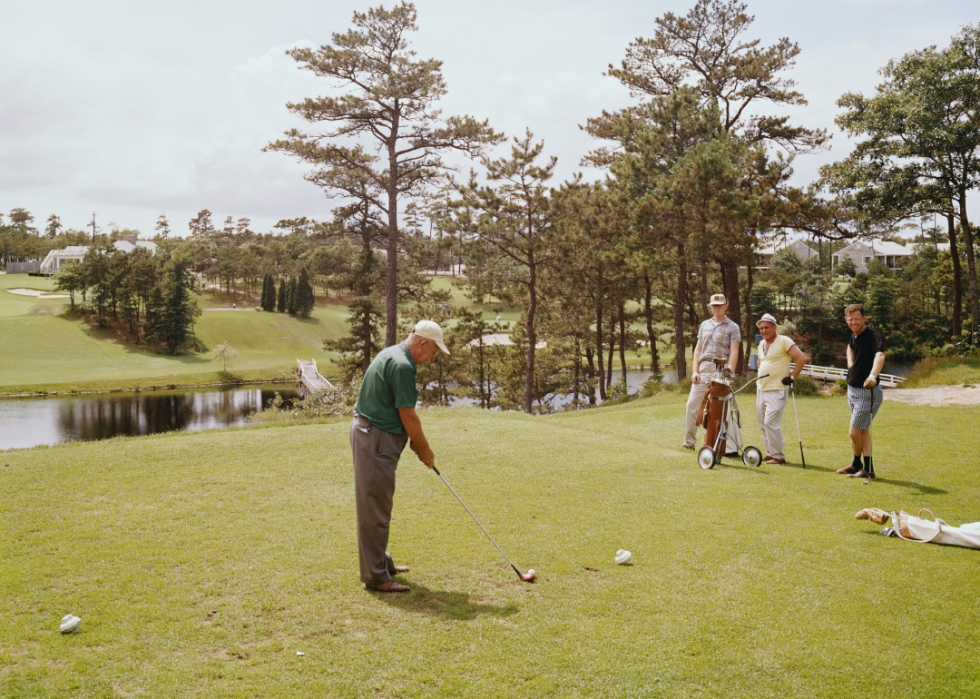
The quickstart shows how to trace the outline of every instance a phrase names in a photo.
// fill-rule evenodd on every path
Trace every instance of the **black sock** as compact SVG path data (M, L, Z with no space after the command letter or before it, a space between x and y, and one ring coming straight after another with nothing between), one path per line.
M872 461L872 456L864 456L864 470L870 473L874 472Z
M852 467L856 469L860 469L861 467L861 456L859 455L855 455L852 463Z

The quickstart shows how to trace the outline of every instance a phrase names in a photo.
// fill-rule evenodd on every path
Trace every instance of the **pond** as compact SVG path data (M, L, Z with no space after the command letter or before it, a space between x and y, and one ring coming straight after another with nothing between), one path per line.
M102 394L0 399L0 450L57 444L62 442L106 439L117 436L137 436L172 431L195 431L247 424L249 415L264 408L277 392L287 401L297 397L297 386L293 384L265 384L245 387L230 387L139 392L130 394ZM631 370L627 372L627 391L634 394L650 375L649 370ZM907 376L913 365L890 363L885 365L884 372ZM663 370L664 383L677 383L676 369L670 368ZM476 399L454 398L452 406L477 406ZM571 395L552 398L551 404L557 407L573 402ZM613 382L620 380L622 371L614 371ZM580 401L587 402L587 397L580 397Z
M0 450L55 444L72 441L106 439L117 436L137 436L178 430L195 431L247 424L249 415L267 405L278 391L285 400L296 397L296 386L292 384L263 384L244 387L231 387L140 392L128 394L101 394L1 399L0 404Z

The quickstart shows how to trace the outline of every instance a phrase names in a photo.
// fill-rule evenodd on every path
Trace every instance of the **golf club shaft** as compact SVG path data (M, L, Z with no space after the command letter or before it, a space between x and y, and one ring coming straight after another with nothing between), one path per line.
M798 416L798 412L797 405L795 399L795 387L791 385L791 393L793 397L794 409L798 430L799 443L803 468L806 468L805 459L802 444L802 439L799 421Z
M432 470L436 473L449 489L478 525L487 537L494 545L520 577L522 574L493 539L479 521L462 500L456 492L436 468L432 465Z

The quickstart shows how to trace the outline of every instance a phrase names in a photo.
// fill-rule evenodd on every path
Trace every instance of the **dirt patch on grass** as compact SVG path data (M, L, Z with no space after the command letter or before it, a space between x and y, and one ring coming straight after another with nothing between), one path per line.
M888 389L884 391L884 398L911 405L936 407L949 406L980 406L980 387L967 384L965 385L939 386L911 389Z

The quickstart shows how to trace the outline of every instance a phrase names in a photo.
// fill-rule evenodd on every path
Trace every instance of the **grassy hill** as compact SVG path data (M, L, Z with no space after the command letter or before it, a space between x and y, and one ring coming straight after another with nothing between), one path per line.
M209 293L194 295L203 311L195 324L195 333L205 351L175 355L118 341L110 331L94 327L77 315L69 314L69 299L25 296L10 293L10 289L27 288L54 293L54 279L19 275L0 275L0 357L0 395L39 391L104 390L206 384L227 381L229 377L219 373L219 364L211 362L210 349L227 340L240 354L233 367L233 375L240 380L279 379L291 373L298 358L315 359L327 373L334 354L322 349L322 339L334 339L346 333L347 306L319 300L310 319L293 318L287 314L257 312L238 299L238 309L232 309L232 300ZM450 290L455 304L479 309L490 322L500 315L504 325L520 320L520 309L496 304L474 305L446 278L436 278L433 287ZM640 357L630 352L631 365L650 361L644 351Z
M848 460L846 403L842 397L798 400L808 464L749 468L730 458L710 472L697 467L693 453L680 449L685 395L671 395L581 413L539 417L465 409L427 410L422 417L443 474L518 566L538 570L537 583L522 584L443 484L407 451L399 471L390 551L413 571L400 577L413 592L386 596L365 592L358 580L347 423L231 430L85 443L0 453L0 696L383 697L963 697L980 695L975 649L980 645L980 608L975 601L978 552L878 537L878 526L853 517L866 506L914 511L926 506L953 524L980 520L973 433L980 409L922 408L887 402L874 425L878 480L869 486L831 472ZM83 618L79 635L61 636L58 621L69 612ZM787 414L787 454L795 461L794 418ZM634 566L613 565L619 547L633 551ZM744 427L748 443L760 443L753 418Z
M294 369L296 358L314 358L327 365L331 356L321 348L323 338L335 338L345 332L346 307L320 303L309 320L243 309L232 310L231 302L209 295L196 297L203 312L196 322L195 332L206 351L172 356L165 353L116 341L110 331L93 327L79 316L69 314L69 300L15 295L8 289L27 288L52 291L55 283L50 279L13 275L0 275L0 321L4 325L0 338L0 352L6 361L0 363L0 392L13 393L23 390L52 390L157 386L216 382L225 378L218 374L219 365L211 362L210 349L227 340L241 353L233 368L236 376L244 379L275 378Z

